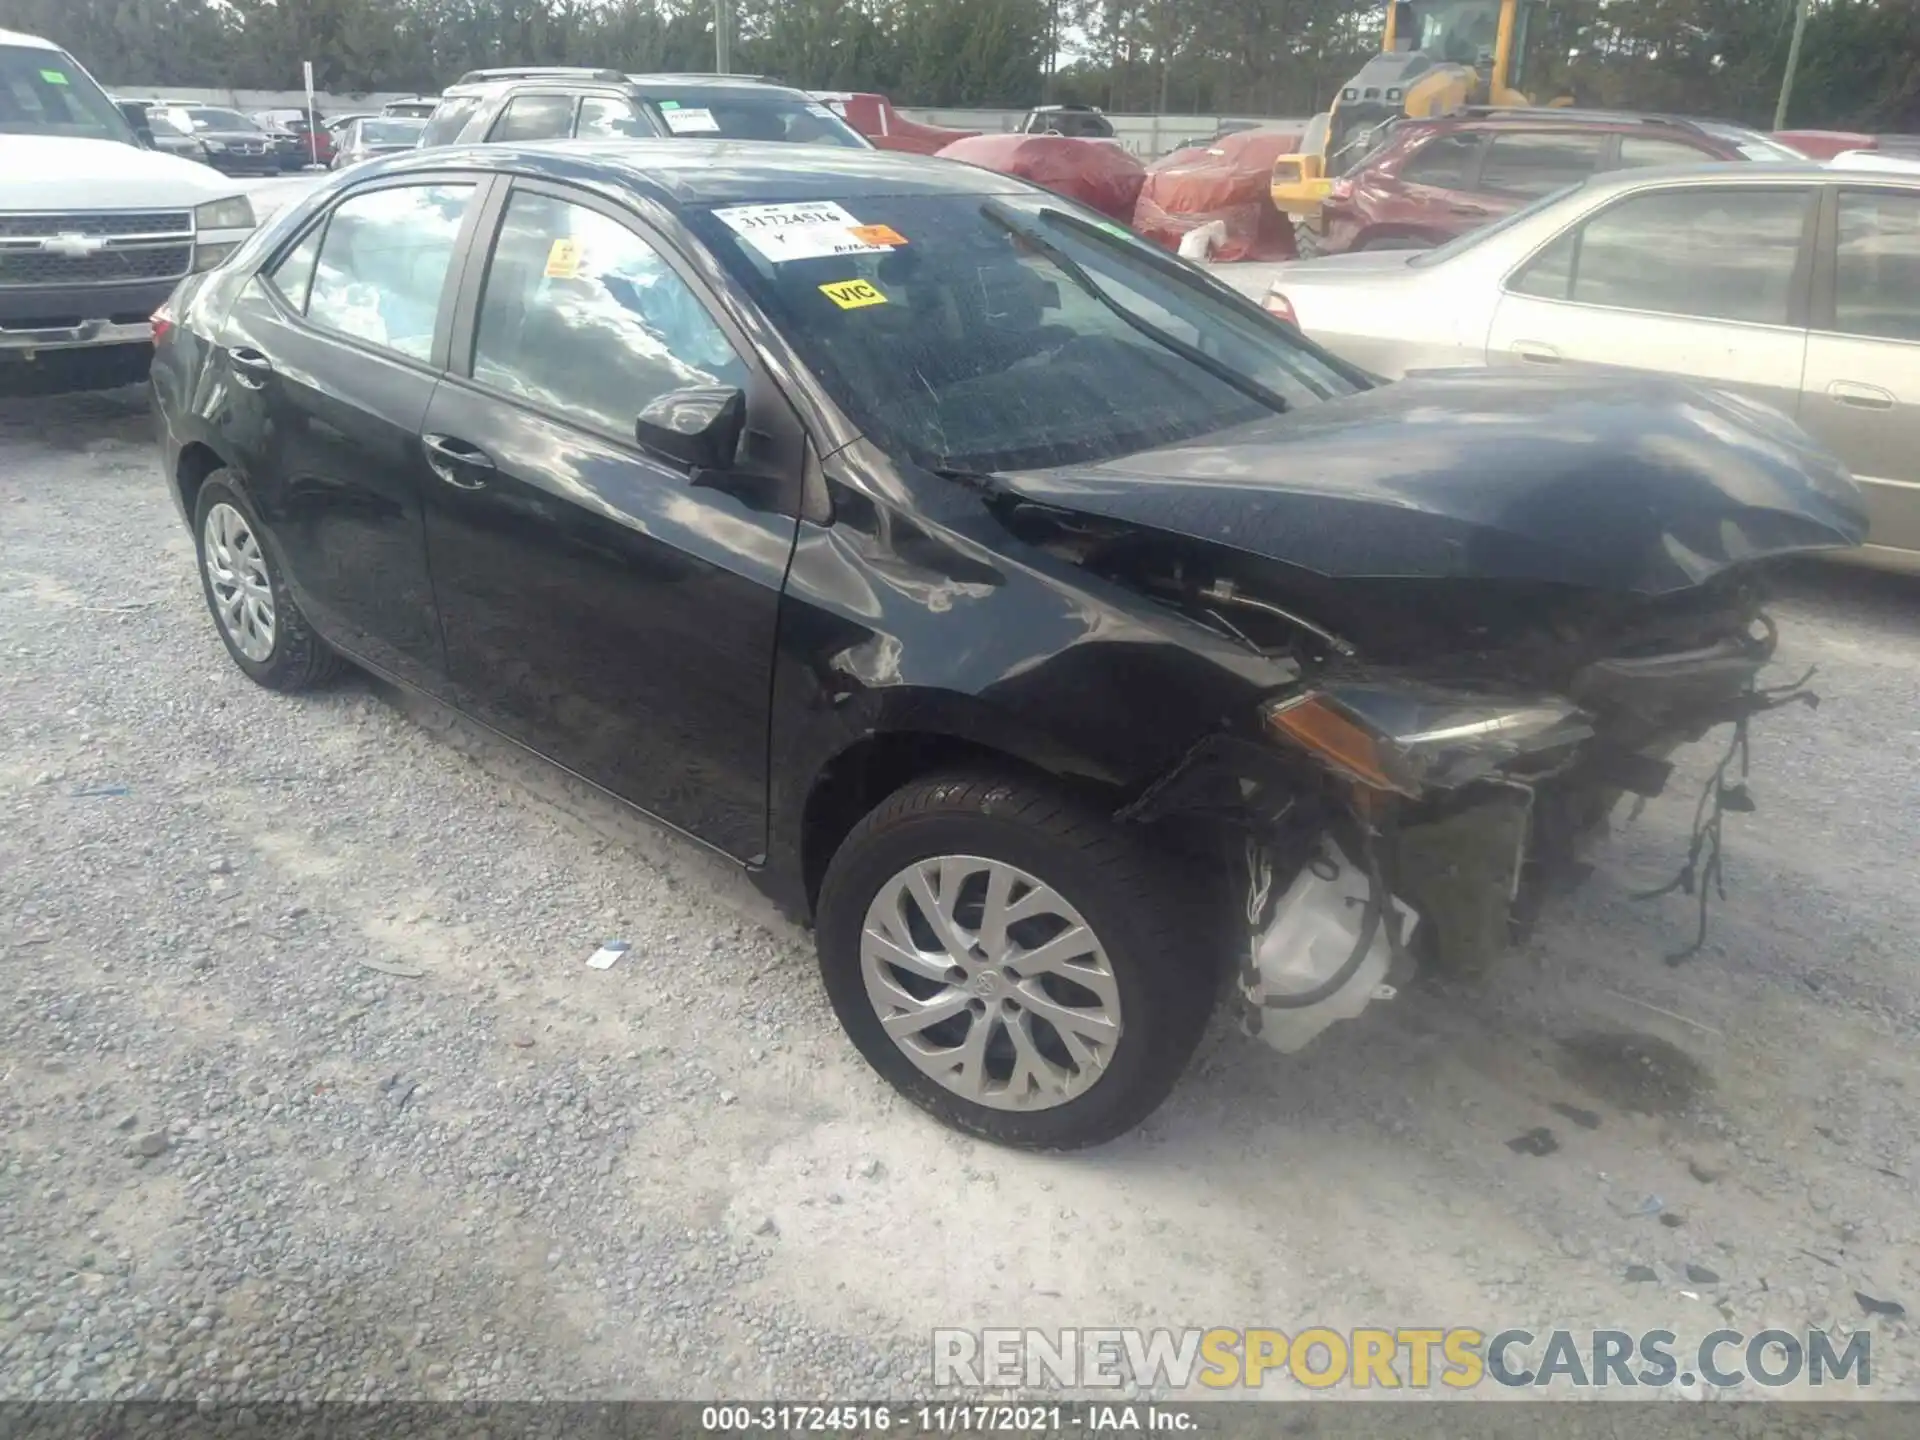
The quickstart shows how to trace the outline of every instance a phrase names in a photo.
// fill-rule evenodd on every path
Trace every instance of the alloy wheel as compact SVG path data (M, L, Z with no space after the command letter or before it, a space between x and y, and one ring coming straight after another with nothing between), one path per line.
M938 856L914 862L883 883L868 907L860 938L860 962L866 992L886 1033L915 1067L961 1099L994 1109L1033 1111L1059 1106L1085 1093L1104 1074L1122 1034L1120 997L1112 968L1100 939L1074 907L1041 880L1006 862L972 856Z
M275 611L271 582L264 554L247 518L233 506L221 502L208 509L203 528L203 561L214 600L215 614L227 638L247 660L264 664L272 655L275 642Z

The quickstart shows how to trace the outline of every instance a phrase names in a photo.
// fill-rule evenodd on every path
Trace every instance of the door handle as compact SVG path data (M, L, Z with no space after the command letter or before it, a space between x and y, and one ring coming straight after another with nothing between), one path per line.
M1834 380L1827 385L1827 395L1839 403L1863 409L1880 410L1892 409L1897 401L1894 394L1878 386L1844 380Z
M1448 207L1451 214L1468 217L1484 217L1490 213L1485 207L1463 204L1455 204Z
M494 462L482 451L463 440L438 434L427 434L422 437L429 464L437 476L454 487L469 490L483 489L487 483L481 472L491 472L496 468Z
M233 371L235 381L244 388L256 391L262 389L273 372L273 366L265 354L250 347L240 347L229 351L229 358Z
M1521 340L1513 343L1511 347L1512 353L1523 362L1541 364L1558 364L1561 358L1560 353L1552 346L1539 342Z

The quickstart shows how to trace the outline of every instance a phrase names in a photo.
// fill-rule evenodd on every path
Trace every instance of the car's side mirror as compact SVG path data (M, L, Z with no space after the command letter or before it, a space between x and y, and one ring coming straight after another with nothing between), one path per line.
M636 441L647 451L694 470L725 469L734 463L746 422L745 394L736 387L706 386L671 391L648 403L635 422Z
M139 145L144 148L155 148L155 140L148 117L146 107L128 102L117 102L116 106L130 126Z

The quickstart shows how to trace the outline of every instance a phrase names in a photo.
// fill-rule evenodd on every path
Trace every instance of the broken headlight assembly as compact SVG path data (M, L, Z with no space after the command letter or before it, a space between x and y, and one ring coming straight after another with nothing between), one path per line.
M1592 735L1592 723L1576 705L1554 696L1514 697L1461 692L1420 683L1390 684L1355 682L1332 684L1273 699L1261 708L1267 731L1306 752L1334 773L1368 788L1414 798L1434 789L1451 789L1519 767L1536 773Z

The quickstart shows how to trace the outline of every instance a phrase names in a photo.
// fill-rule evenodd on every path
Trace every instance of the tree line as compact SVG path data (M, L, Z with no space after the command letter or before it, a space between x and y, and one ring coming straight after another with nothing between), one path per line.
M1023 107L1047 99L1097 104L1111 110L1301 116L1319 111L1378 43L1385 9L1344 0L734 0L733 67L816 89L878 90L907 105ZM339 92L436 90L467 69L513 62L590 64L632 71L713 68L714 0L0 0L0 26L44 35L66 46L110 84L297 89L302 59L314 62L318 87ZM1525 89L1537 99L1571 93L1587 104L1654 109L1767 123L1781 82L1797 0L1548 0L1533 14ZM1920 132L1920 0L1811 0L1789 124Z

